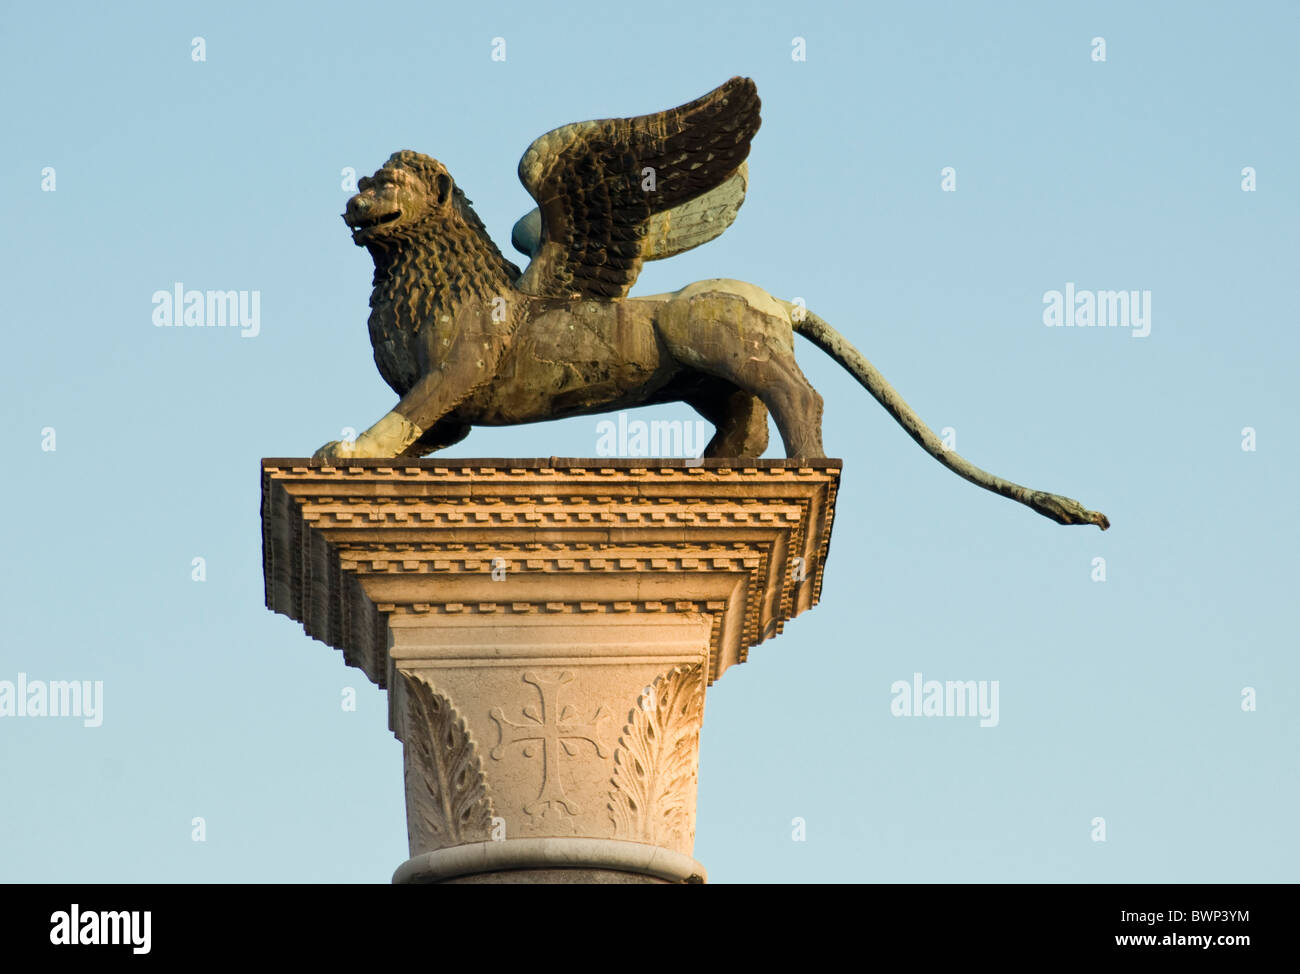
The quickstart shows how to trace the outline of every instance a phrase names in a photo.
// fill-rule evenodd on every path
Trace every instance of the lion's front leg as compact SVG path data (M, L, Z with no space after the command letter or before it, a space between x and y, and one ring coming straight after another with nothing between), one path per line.
M419 456L455 442L467 435L469 427L465 422L448 419L476 388L492 379L506 343L500 336L493 336L470 320L463 329L452 331L451 345L437 367L425 372L406 392L392 410L350 444L336 441L321 447L313 457L320 459L339 458Z
M469 424L446 419L473 389L472 381L454 381L468 371L461 362L452 361L453 366L462 365L459 369L441 370L423 375L389 413L350 443L334 441L323 446L314 455L315 459L341 458L393 458L401 456L420 456L462 440L470 430ZM499 348L492 354L484 351L471 365L475 379L494 365L500 353Z
M425 432L394 409L351 442L341 441L331 441L315 451L312 459L391 458L403 455L419 442Z
M472 430L471 424L448 420L440 420L429 429L413 444L405 451L404 456L422 457L455 444L466 438Z

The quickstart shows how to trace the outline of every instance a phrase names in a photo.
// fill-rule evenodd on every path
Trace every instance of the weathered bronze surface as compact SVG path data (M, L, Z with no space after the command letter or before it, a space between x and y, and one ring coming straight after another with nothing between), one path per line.
M458 442L476 425L511 425L673 401L685 401L716 427L705 457L759 457L767 447L767 414L770 409L789 458L822 458L822 400L795 363L792 334L799 332L845 367L928 452L959 475L1065 524L1109 525L1106 517L1062 496L1028 489L988 474L947 449L864 357L822 318L744 282L718 279L691 284L670 294L628 298L644 261L667 257L715 238L731 223L745 195L749 146L760 124L759 99L753 81L735 77L698 100L654 115L577 123L556 129L535 140L520 160L519 177L539 206L516 224L512 242L532 259L523 273L497 249L462 191L439 161L413 151L396 152L372 177L361 180L343 215L357 245L367 247L376 265L369 326L378 371L401 398L395 408L353 442L331 442L317 451L317 458L420 456Z

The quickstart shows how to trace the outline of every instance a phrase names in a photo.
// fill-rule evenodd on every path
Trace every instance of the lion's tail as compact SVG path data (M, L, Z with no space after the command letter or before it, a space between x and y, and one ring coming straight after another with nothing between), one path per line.
M1104 514L1086 509L1078 501L1059 495L1030 489L995 476L975 466L954 452L945 448L939 437L927 426L876 368L842 335L821 318L800 306L782 302L790 311L794 329L822 350L853 375L918 444L943 465L965 479L983 488L1014 500L1061 524L1094 524L1106 531L1110 522Z

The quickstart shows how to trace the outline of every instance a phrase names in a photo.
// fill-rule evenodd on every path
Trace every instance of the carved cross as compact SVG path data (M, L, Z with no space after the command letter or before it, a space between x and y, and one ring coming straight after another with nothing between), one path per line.
M588 741L600 757L608 757L608 752L596 737L599 721L609 717L600 706L589 723L577 723L572 708L560 706L558 700L560 688L573 680L573 673L565 671L555 680L543 680L531 672L524 672L522 679L536 688L540 698L541 711L527 704L521 710L528 723L518 724L506 718L501 708L493 708L489 715L498 725L499 741L489 754L495 760L500 760L507 746L519 743L523 744L525 757L534 757L534 743L539 741L542 760L542 785L537 799L524 806L524 811L531 816L542 806L561 806L570 816L579 813L579 806L564 794L559 774L560 753L575 757L579 741Z

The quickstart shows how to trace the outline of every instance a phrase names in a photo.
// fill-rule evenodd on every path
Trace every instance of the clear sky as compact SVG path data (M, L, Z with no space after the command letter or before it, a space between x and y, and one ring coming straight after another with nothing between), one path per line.
M342 226L344 168L366 175L397 149L420 149L447 164L501 246L531 202L514 175L518 157L536 135L570 121L653 112L691 100L738 73L756 79L765 119L753 145L749 197L734 225L714 243L646 268L634 294L671 290L703 277L737 277L816 310L868 355L934 429L952 428L960 454L1009 480L1075 497L1111 516L1113 529L1064 528L956 478L923 453L844 371L800 338L799 362L826 399L825 445L845 468L822 602L708 691L695 852L715 881L1293 881L1300 877L1297 609L1297 303L1299 9L1293 3L589 3L385 3L377 4L8 4L0 28L6 199L0 253L8 347L0 362L6 529L0 679L103 681L102 726L68 718L0 717L0 881L386 881L406 856L401 747L388 729L385 697L332 651L263 606L258 458L300 455L378 419L396 400L373 366L366 324L371 262ZM176 287L259 292L259 331L154 327L152 295ZM892 716L892 684L923 679L998 681L999 721ZM475 432L451 456L593 455L598 417ZM1044 295L1066 289L1149 291L1150 330L1044 326ZM657 407L639 418L693 419L686 407Z

